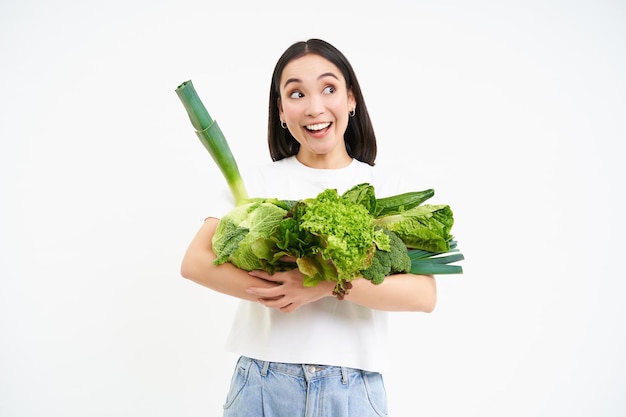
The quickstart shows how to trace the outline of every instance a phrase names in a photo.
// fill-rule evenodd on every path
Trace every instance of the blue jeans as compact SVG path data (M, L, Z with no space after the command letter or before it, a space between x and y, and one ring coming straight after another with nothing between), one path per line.
M233 374L231 384L224 407L223 417L387 417L387 397L382 377L379 373L341 367L277 363L261 361L240 356Z

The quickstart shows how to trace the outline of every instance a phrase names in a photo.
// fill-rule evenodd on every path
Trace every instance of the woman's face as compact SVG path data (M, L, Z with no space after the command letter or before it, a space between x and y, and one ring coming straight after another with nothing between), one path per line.
M291 134L301 144L297 157L301 162L312 167L329 168L346 166L351 160L345 147L344 134L347 128L350 110L355 109L356 103L352 91L347 89L345 79L339 69L327 59L315 54L309 54L292 61L284 68L280 82L279 112L281 120L285 122Z

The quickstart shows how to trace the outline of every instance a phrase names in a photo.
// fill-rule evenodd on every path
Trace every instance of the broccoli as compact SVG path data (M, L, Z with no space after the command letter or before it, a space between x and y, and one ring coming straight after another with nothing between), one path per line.
M409 272L411 268L411 260L408 254L408 249L404 243L394 232L381 228L385 234L389 235L390 241L390 252L379 248L374 253L371 265L367 268L361 271L363 278L370 280L373 284L378 284L382 283L385 277L391 274Z

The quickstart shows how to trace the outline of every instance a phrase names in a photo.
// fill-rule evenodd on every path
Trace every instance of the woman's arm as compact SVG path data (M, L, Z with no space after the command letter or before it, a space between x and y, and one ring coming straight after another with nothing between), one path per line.
M436 302L436 283L434 277L429 275L396 274L386 277L383 283L376 285L367 280L362 278L351 281L352 287L342 302L352 302L369 308L388 311L409 311L430 313L434 310ZM269 279L280 279L282 285L275 287L256 288L252 287L248 291L258 296L260 302L268 307L280 309L285 312L290 312L309 302L325 297L333 296L334 282L322 282L314 287L303 287L302 282L302 275L297 269L283 273L278 273L272 276L262 271L254 271L250 273L260 278Z
M212 239L219 221L215 218L208 218L194 237L185 254L181 266L181 275L199 284L219 292L250 301L258 301L271 308L276 308L288 313L306 304L331 295L334 288L334 282L323 282L314 287L305 287L302 283L302 274L296 269L284 272L278 272L273 275L260 271L247 272L227 263L217 266L212 263L216 257L212 249ZM352 280L353 287L345 297L344 301L359 304L369 308L390 311L403 311L432 312L436 303L436 284L433 276L405 274L397 274L386 277L382 284L376 285L365 279Z
M437 299L436 282L434 277L430 275L398 274L394 274L386 277L381 284L376 285L363 278L352 281L353 286L343 300L356 303L374 309L389 311L409 311L430 313L434 310Z
M217 266L212 263L216 258L212 248L212 239L220 219L212 218L207 218L188 246L181 265L181 275L199 284L219 292L243 299L257 301L258 297L245 291L252 286L261 288L276 287L276 283L253 276L229 263Z

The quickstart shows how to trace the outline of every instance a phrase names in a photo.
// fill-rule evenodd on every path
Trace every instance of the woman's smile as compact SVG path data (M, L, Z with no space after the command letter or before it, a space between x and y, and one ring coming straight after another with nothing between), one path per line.
M309 133L311 136L316 137L322 137L328 132L330 127L331 127L332 123L328 122L324 123L318 123L305 126L305 128Z

